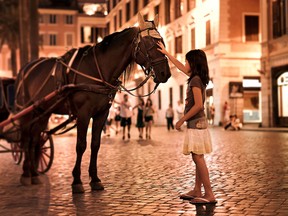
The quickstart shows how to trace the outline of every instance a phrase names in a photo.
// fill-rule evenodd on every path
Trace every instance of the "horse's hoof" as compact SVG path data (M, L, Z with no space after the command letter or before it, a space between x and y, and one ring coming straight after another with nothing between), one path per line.
M43 184L43 183L40 178L39 176L35 176L31 178L31 183L35 185Z
M20 181L20 182L23 186L27 186L31 185L31 177L27 177L21 176Z
M90 182L90 183L91 190L104 190L104 186L103 185L101 182Z
M72 192L73 194L80 193L84 193L84 191L85 193L84 188L82 184L74 184L76 185L72 185Z

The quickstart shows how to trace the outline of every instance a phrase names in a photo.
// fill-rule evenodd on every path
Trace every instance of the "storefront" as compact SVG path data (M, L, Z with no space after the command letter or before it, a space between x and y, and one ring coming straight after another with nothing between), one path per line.
M275 68L272 68L272 87L273 113L273 117L274 125L277 126L284 127L288 127L288 65L283 66Z

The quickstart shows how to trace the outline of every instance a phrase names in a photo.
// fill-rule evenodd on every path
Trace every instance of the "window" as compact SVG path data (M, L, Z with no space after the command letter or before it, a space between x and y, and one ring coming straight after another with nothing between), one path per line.
M209 20L207 21L206 22L206 46L211 44L211 31L210 24L210 20Z
M114 31L118 30L117 29L117 16L115 14L114 19Z
M183 15L184 9L184 4L183 0L175 0L175 19L176 19Z
M49 34L49 45L52 46L56 46L57 44L57 35L55 34Z
M162 101L161 94L161 90L159 90L158 93L158 109L161 110L162 106Z
M158 5L154 7L154 17L158 14L159 16L159 5Z
M165 3L165 24L169 24L171 21L170 12L171 0L166 0Z
M73 34L69 33L67 34L66 35L66 46L71 46L69 47L73 46Z
M175 52L176 54L181 53L182 53L182 36L179 36L175 38Z
M134 15L138 13L138 6L139 8L138 1L140 0L134 0Z
M66 24L73 24L73 15L66 15L66 19L65 20Z
M122 10L119 10L119 15L118 19L119 23L119 27L123 26L122 25Z
M43 34L39 34L39 46L43 46L44 44L44 35Z
M39 23L45 23L45 15L41 14L39 14L38 21L39 19Z
M57 23L56 16L57 15L51 14L49 16L49 23L52 24L56 24Z
M288 34L288 4L287 0L274 0L272 4L272 8L273 34L273 38L281 37L282 36L286 34Z
M187 0L187 11L189 11L195 8L196 6L196 0Z
M245 16L245 41L259 41L259 18L258 16L254 16L248 15L250 16Z
M191 31L191 49L195 49L195 28L192 28Z
M147 6L149 2L149 0L144 0L143 4L145 8L146 4Z
M171 86L169 89L169 103L172 104L173 104L173 89Z
M129 1L126 5L126 21L129 21L130 20L130 16L131 6Z

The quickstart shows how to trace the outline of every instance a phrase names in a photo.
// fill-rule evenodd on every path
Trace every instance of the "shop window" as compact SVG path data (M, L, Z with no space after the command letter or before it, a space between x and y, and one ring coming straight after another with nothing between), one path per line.
M278 77L277 82L278 100L278 116L281 117L288 117L288 97L287 99L288 91L288 71Z

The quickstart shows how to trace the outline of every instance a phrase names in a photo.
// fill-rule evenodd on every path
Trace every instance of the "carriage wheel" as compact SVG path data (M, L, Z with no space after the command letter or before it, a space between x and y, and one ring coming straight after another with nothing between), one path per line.
M11 148L13 160L14 160L15 164L19 165L21 163L23 154L22 150L20 146L20 143L18 142L14 142L16 143L11 143Z
M38 172L43 174L44 173L48 171L51 167L53 162L54 156L54 144L53 140L52 135L48 134L45 132L44 131L41 135L41 139L42 139L40 143L39 157L36 161L38 161L38 165L37 162L36 163L36 167Z

